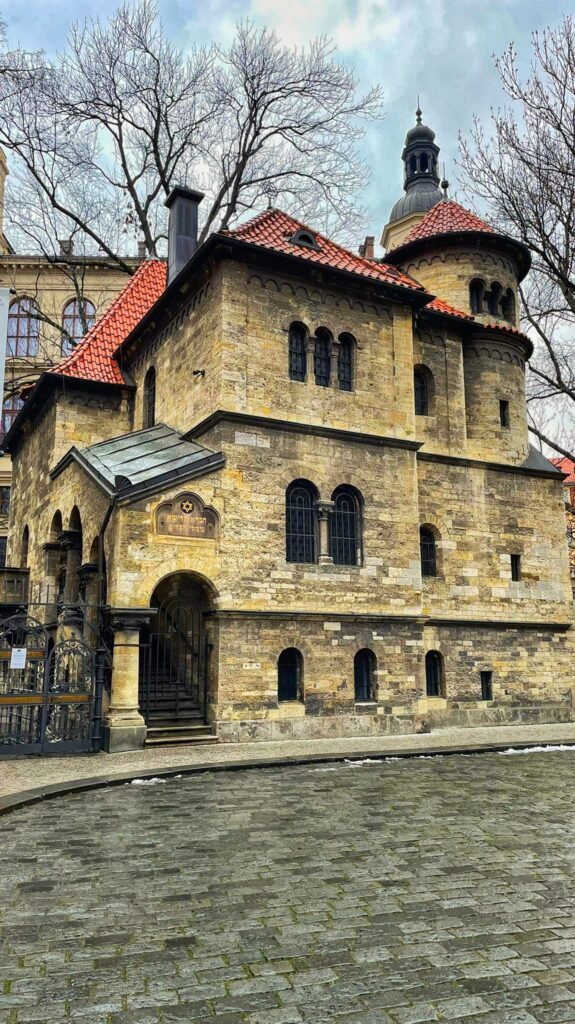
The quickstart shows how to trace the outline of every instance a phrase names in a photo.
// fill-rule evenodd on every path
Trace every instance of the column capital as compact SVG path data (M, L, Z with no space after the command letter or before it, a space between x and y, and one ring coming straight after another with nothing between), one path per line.
M142 626L147 624L157 613L157 608L112 607L106 608L106 616L112 627L116 631L138 631Z
M313 503L319 519L323 519L327 520L330 514L333 513L335 506L335 502L318 499Z
M78 530L69 529L67 530L63 530L58 536L58 542L65 550L81 550L82 544L82 532Z

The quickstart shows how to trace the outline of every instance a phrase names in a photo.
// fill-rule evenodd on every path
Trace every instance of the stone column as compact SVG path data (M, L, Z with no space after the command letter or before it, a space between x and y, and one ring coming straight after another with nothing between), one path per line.
M63 599L65 605L69 605L73 604L77 601L79 584L78 571L81 563L82 551L82 535L80 531L74 530L64 530L59 537L59 541L66 551L66 575Z
M331 350L330 383L332 387L339 388L339 367L338 363L339 357L339 350L340 344L339 340L334 338L331 344Z
M305 340L306 360L306 370L305 381L308 382L314 378L315 372L315 336L311 335L308 335Z
M110 610L110 620L114 633L114 646L112 680L110 704L104 720L104 747L107 752L116 752L142 748L147 734L147 726L139 710L139 680L140 630L156 613L156 609L144 608L115 608Z
M336 504L332 501L328 501L316 500L315 507L319 522L319 564L333 564L333 560L330 554L329 545L329 518L333 511Z

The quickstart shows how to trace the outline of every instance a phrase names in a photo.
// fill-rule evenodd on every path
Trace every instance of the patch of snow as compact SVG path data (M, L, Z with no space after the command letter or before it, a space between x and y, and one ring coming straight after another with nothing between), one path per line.
M521 749L510 748L503 751L499 751L498 753L504 756L546 752L565 751L575 752L575 745L566 745L555 745L537 746Z
M162 784L166 782L166 779L158 777L153 777L149 779L138 778L130 781L129 785L154 785L160 783Z

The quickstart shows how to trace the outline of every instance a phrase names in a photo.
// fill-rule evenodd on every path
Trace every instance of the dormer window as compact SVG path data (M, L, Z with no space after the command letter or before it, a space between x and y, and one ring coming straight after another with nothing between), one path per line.
M299 229L289 240L291 244L302 246L319 251L319 247L316 236L310 231L305 229Z

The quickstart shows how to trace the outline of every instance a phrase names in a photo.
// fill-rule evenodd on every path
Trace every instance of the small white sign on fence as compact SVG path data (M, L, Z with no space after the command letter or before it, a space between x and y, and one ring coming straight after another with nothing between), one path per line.
M10 667L12 669L25 669L26 666L27 648L11 648Z

